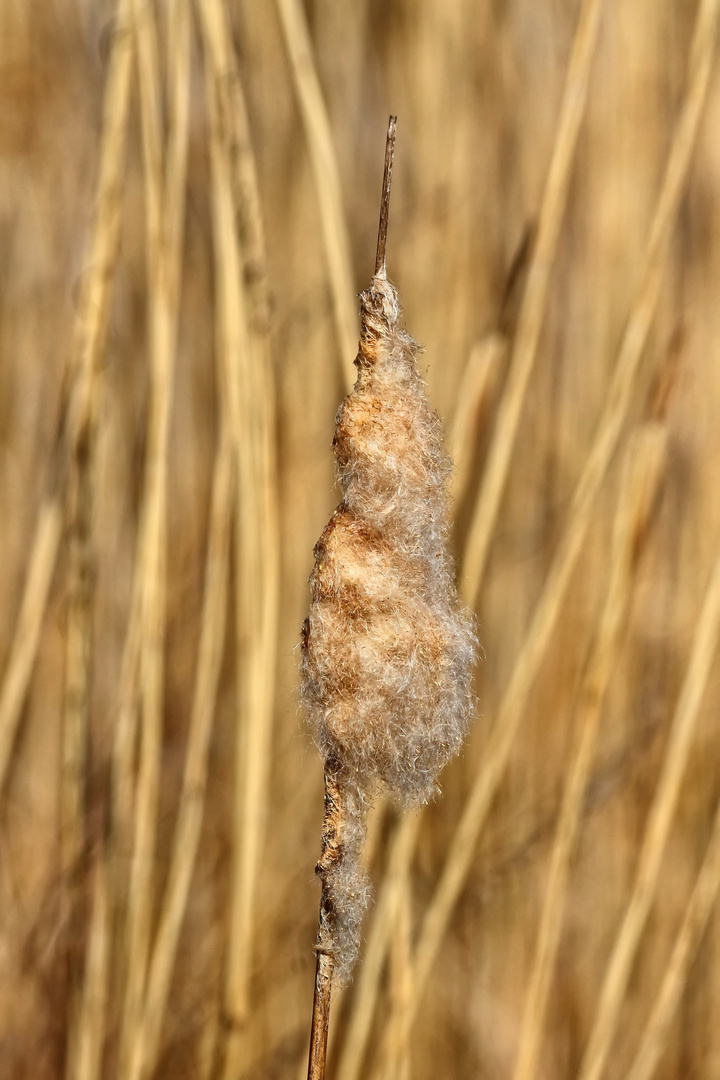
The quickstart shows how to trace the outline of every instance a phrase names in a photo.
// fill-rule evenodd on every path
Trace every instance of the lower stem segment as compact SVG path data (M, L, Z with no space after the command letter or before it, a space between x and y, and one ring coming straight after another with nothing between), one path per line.
M331 994L331 986L333 966L333 958L327 953L318 951L316 962L315 985L308 1069L308 1080L324 1080L325 1073Z
M316 950L316 969L308 1071L308 1080L324 1080L325 1074L333 967L332 944L335 916L328 886L328 877L339 865L343 857L344 807L341 786L341 767L330 757L325 764L325 798L321 856L315 871L322 881L322 889Z

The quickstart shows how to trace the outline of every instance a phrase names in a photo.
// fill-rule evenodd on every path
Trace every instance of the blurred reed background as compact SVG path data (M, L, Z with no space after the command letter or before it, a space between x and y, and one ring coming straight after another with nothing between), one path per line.
M335 411L352 380L358 293L372 274L387 113L400 116L387 260L412 334L424 344L429 396L446 423L455 462L455 536L461 591L477 612L484 657L478 676L479 712L465 753L443 776L443 796L402 823L380 803L371 817L367 855L377 891L355 980L333 1003L330 1074L335 1079L713 1077L720 1073L720 852L717 640L720 617L720 382L716 341L720 340L720 71L714 61L718 0L391 0L6 0L0 7L0 796L0 1076L21 1078L303 1077L313 982L323 769L298 712L296 651L315 542L337 500L330 449Z

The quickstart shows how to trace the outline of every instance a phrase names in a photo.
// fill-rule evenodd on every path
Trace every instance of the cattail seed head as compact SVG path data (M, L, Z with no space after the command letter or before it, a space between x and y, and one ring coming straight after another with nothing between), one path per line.
M362 330L356 387L339 408L333 445L344 497L315 547L315 567L311 576L312 604L304 629L302 659L303 693L319 747L342 762L362 789L372 791L382 784L405 805L430 797L440 770L459 749L472 711L472 673L476 644L471 617L458 603L448 545L448 481L452 465L444 451L440 421L427 402L417 366L418 345L398 326L400 311L396 289L379 274L362 297Z
M367 798L382 787L403 806L427 799L434 793L439 772L460 747L472 713L472 673L477 644L472 619L458 601L448 543L448 482L452 465L444 450L441 423L428 404L417 365L419 347L399 326L400 310L397 292L381 271L362 295L362 325L356 386L338 410L333 446L344 496L316 545L310 610L302 635L302 692L317 743L326 758L326 785L333 784L342 824L333 830L344 835L342 859L317 866L324 885L318 950L332 953L340 982L348 976L357 948L360 922L369 891L359 863Z

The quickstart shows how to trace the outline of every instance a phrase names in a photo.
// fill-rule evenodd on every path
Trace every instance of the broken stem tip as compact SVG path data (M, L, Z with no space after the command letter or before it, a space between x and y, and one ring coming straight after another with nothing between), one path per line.
M375 275L386 276L385 263L385 257L388 222L390 189L391 185L395 142L397 117L391 115L389 119L386 144L378 238L375 267Z

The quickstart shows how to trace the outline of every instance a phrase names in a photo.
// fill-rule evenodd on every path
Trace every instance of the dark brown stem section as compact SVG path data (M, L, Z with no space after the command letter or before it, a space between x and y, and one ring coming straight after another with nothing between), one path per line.
M375 271L375 275L385 276L385 258L388 222L390 190L391 184L395 142L397 117L390 115L387 134L382 192Z
M341 862L343 855L344 804L341 787L341 766L331 758L325 762L325 804L322 834L322 854L315 871L322 880L322 889L316 950L317 955L308 1070L308 1080L324 1080L325 1073L333 965L331 946L335 915L328 885L328 876Z

